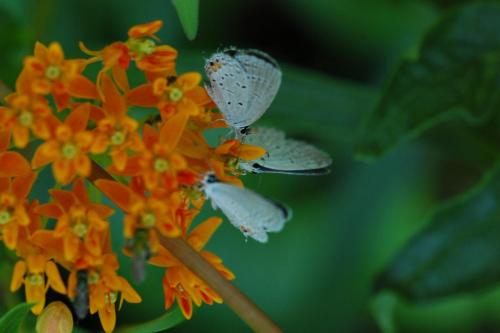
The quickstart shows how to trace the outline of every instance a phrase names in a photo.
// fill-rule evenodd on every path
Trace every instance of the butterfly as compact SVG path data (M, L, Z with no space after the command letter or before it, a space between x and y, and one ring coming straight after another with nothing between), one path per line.
M286 222L291 218L292 214L290 209L283 205L260 195L248 189L219 181L213 174L209 174L203 181L203 189L206 195L211 201L213 206L222 210L230 222L243 233L246 237L250 237L261 243L266 243L268 240L267 232L278 232L282 230Z

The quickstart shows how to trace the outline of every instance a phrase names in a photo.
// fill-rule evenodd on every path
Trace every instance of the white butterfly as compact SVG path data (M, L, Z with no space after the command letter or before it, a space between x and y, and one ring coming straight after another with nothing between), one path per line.
M256 160L250 161L245 161L241 160L239 164L241 168L249 172L258 173L280 173L302 175L322 175L328 173L332 161L329 155L313 146L304 142L287 138L283 132L273 128L263 127L250 129L242 137L242 141L247 144L258 146L264 148L267 152L264 156Z
M280 86L282 73L276 61L264 52L252 49L245 50L230 49L213 55L205 62L205 70L209 79L205 86L208 93L224 116L226 122L235 129L242 129L252 124L262 116L271 104Z
M211 199L212 205L216 208L220 208L232 224L242 232L245 236L250 237L262 243L266 243L268 240L267 232L278 232L282 230L286 222L290 219L292 214L290 209L282 205L264 197L248 189L242 188L229 184L218 181L214 175L208 175L203 182L203 188L207 197Z

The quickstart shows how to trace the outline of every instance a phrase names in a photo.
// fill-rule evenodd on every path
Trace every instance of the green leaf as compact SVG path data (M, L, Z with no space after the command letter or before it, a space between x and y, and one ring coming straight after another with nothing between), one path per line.
M397 296L390 292L381 292L374 298L371 304L372 313L382 333L396 333L397 331L395 322L394 317L395 312L395 308L397 304Z
M189 40L194 40L197 34L198 27L199 5L199 0L171 0L176 10L186 35Z
M443 122L459 119L471 126L475 126L487 122L495 111L500 110L500 33L500 4L491 3L467 5L448 14L428 33L423 42L418 59L403 61L388 84L375 110L368 116L359 144L358 153L361 158L374 158L384 153L403 140L419 136L422 132Z
M169 329L178 325L185 320L181 312L177 307L175 309L157 318L147 322L136 324L120 327L114 332L118 333L149 333L160 332Z
M389 289L395 291L408 299L416 302L427 301L445 296L481 290L496 285L500 282L500 207L500 185L499 162L496 166L475 188L447 203L432 217L430 225L419 234L402 250L394 261L381 276L375 290Z
M0 318L0 332L17 332L21 324L30 310L34 305L31 303L21 303L14 307L5 314Z

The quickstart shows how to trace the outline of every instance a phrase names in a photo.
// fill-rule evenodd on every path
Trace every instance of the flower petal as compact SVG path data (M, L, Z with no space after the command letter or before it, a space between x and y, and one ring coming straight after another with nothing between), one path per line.
M71 128L74 133L80 132L86 129L90 111L87 103L81 104L72 111L67 117L64 122L67 125Z
M196 251L200 251L205 245L212 236L216 230L220 225L222 223L222 219L218 217L211 217L198 225L193 229L188 238L189 243Z
M162 127L160 131L160 144L165 147L167 152L173 151L176 147L181 137L185 127L189 118L189 113L185 112L180 112L169 119L168 119Z
M64 210L68 212L71 206L75 203L75 199L74 194L68 191L56 189L53 189L48 191L51 195L56 201L56 202L62 206Z
M176 294L175 298L185 318L189 320L192 316L192 304L191 299L187 298L188 297L183 297Z
M146 37L153 37L155 33L159 31L163 25L163 22L160 20L156 20L154 21L142 24L136 25L130 28L128 32L129 37L135 38Z
M115 181L100 179L95 182L95 186L99 189L112 201L116 204L123 210L128 213L131 204L135 201L133 197L136 197L128 187Z
M0 133L0 152L3 151L7 150L10 144L11 131L3 131L1 132Z
M71 191L75 196L81 202L85 204L89 203L90 201L88 197L88 193L86 188L85 186L85 182L83 178L79 178L74 181L72 190Z
M197 86L200 82L202 78L200 73L196 72L189 72L179 76L176 81L176 83L180 86L181 86L183 91L188 91L192 89Z
M22 285L24 276L27 270L27 266L25 262L23 261L17 261L15 265L13 271L10 287L10 291L13 292L17 291L21 286Z
M155 107L159 102L159 97L153 94L152 84L145 84L137 87L131 90L126 93L126 99L128 104L137 106L148 107Z
M31 190L33 184L36 178L36 174L33 172L31 172L27 174L27 175L15 178L12 183L12 191L15 196L19 199L23 199L26 198Z
M71 96L80 98L93 99L98 99L99 97L96 85L89 79L82 75L76 75L69 81L68 86L68 91Z
M103 107L107 113L115 117L122 116L126 113L127 109L124 98L121 96L111 78L107 75L103 75L101 81L101 90L104 96Z
M142 300L140 296L132 287L128 282L127 280L122 277L119 276L118 278L120 282L120 291L121 291L124 298L128 303L140 303Z
M104 307L98 310L98 315L103 329L106 333L111 332L113 331L116 323L116 311L114 305L115 304L106 304Z
M48 164L52 162L57 158L57 154L56 149L58 149L57 143L53 141L49 141L41 144L37 149L31 162L32 169L37 169Z
M15 223L9 223L3 226L3 241L5 245L8 249L13 250L15 249L17 244L18 236L19 229L17 224Z
M122 92L126 92L130 89L126 71L122 67L118 66L113 66L112 69L112 75L115 81L118 86L122 91Z
M64 59L64 54L62 48L60 44L56 42L52 42L49 46L47 55L48 61L52 64L60 64Z
M0 153L0 177L4 177L21 176L25 175L31 172L31 168L27 160L20 154L16 152L7 151Z
M36 208L35 212L43 216L51 218L59 218L63 213L63 212L59 205L54 203L47 203L49 204L44 204L37 207Z
M48 279L48 283L52 289L56 291L61 294L66 294L66 288L63 282L57 267L55 263L52 261L47 261L45 268L45 271Z

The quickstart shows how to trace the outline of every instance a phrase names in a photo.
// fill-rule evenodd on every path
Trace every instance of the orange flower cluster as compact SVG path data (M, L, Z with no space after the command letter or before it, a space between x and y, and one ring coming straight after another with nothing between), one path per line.
M224 126L219 113L213 112L214 104L200 85L201 75L195 72L180 74L176 72L177 51L170 46L160 44L156 34L162 26L161 20L131 27L126 41L113 43L98 51L91 51L81 44L82 50L93 57L89 59L66 59L59 43L35 44L34 55L26 58L14 92L5 98L5 107L0 107L0 237L6 247L16 252L20 259L14 267L11 290L15 291L24 284L27 301L37 303L32 309L33 314L40 314L45 305L45 294L49 287L72 300L78 318L97 313L106 332L113 331L116 321L115 304L117 300L138 303L141 298L126 279L117 275L118 261L111 244L109 219L114 210L89 198L87 178L125 213L123 233L125 237L124 252L132 258L137 278L143 278L143 265L147 262L167 269L163 282L166 309L177 301L186 319L192 316L192 303L197 305L223 302L221 297L160 245L160 237L181 237L229 280L235 277L215 254L202 250L221 222L219 218L210 218L190 230L190 226L205 201L198 185L207 172L215 172L219 179L242 185L231 162L236 158L255 159L266 153L262 148L245 145L233 139L217 147L211 147L204 138L204 130ZM57 187L49 191L53 201L44 204L29 200L28 196L39 172L50 164ZM134 118L129 111L131 106L158 110L158 120L149 125ZM144 84L130 88L128 70L132 63L144 74ZM97 164L118 180L95 179ZM84 74L86 66L102 65L96 78L92 80ZM27 145L38 144L30 163L25 158L30 154ZM62 268L70 273L64 282L59 272ZM20 149L23 155L8 148Z

